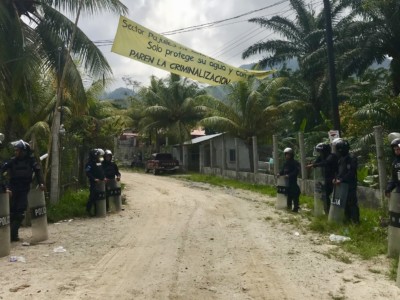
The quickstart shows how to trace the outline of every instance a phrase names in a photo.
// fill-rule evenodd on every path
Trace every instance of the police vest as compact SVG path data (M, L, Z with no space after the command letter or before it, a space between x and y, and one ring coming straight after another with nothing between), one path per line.
M10 177L12 179L18 178L25 179L32 179L33 173L33 161L30 159L22 159L24 160L13 159L11 163L11 167L9 171Z

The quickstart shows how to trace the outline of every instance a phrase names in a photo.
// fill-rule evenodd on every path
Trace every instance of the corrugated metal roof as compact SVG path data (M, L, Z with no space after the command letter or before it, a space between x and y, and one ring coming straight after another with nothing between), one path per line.
M216 137L225 134L223 133L217 133L219 134L215 134L203 136L195 138L190 141L186 141L184 144L186 145L191 144L195 144L199 143L212 139Z

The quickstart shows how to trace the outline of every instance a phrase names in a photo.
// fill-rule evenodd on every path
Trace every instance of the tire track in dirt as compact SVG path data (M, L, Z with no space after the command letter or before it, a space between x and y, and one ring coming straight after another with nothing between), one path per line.
M124 179L132 183L128 196L129 206L134 206L141 212L139 217L131 219L127 235L86 274L88 283L76 296L81 299L102 299L106 297L115 297L122 299L187 299L188 295L193 299L279 299L287 299L283 286L270 271L262 267L258 261L260 255L255 251L249 255L249 250L256 248L241 226L236 226L238 209L230 207L234 201L245 202L218 191L198 189L185 183L168 177L136 174L124 174ZM256 283L253 282L253 274L257 275Z

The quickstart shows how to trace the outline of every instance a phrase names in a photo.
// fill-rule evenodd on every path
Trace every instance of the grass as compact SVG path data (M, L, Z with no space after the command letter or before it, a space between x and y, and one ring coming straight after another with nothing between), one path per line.
M86 208L86 204L89 197L89 189L81 189L77 191L75 190L69 190L64 193L58 203L54 204L51 203L47 204L47 214L48 222L52 223L67 219L87 217ZM126 197L122 193L121 198L122 204L126 204ZM125 187L125 183L121 183L121 190L123 191Z
M71 191L73 190L68 191L63 195L58 203L54 204L48 204L47 209L48 222L57 222L63 220L80 217L86 217L86 203L89 196L89 192L86 188L85 190Z
M304 209L300 218L289 215L285 222L299 226L299 222L308 229L326 236L333 234L351 237L351 240L337 245L345 252L357 255L363 259L367 260L380 255L386 255L387 251L387 228L380 227L379 223L380 217L384 215L383 210L360 207L360 224L356 225L352 224L339 224L328 222L326 216L318 217L313 217L313 211L314 201L313 197L301 195L300 200L301 207ZM276 196L276 187L241 182L231 179L225 179L220 176L197 174L190 174L178 177L193 181L211 184L216 186L236 188L250 191L267 195L272 197ZM389 277L395 280L397 271L398 259L393 259L391 269L389 272ZM351 263L349 256L343 253L334 258L345 263ZM334 256L333 253L329 253L330 257ZM265 218L266 221L270 221L270 218Z
M262 185L256 184L246 183L231 179L226 179L219 177L211 175L207 175L194 173L191 173L187 175L178 175L178 177L192 181L207 183L217 186L235 188L240 189L247 190L270 196L276 196L276 189L273 187Z

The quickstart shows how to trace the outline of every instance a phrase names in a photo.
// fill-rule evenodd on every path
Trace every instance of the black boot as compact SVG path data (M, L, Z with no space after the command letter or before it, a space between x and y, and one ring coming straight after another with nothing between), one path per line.
M19 237L18 233L20 225L20 223L19 222L14 220L15 221L12 221L10 225L11 237L11 242L15 242L20 240Z
M24 214L12 214L11 217L10 227L11 239L12 242L20 241L19 235L18 232L24 218Z

